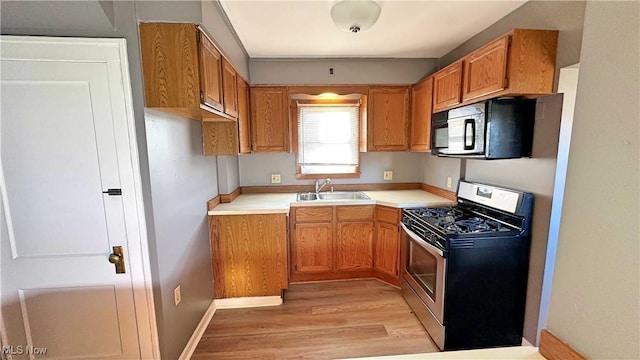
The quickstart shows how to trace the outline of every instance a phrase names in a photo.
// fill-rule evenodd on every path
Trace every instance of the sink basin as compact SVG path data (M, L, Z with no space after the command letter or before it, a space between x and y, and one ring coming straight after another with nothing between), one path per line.
M368 196L361 192L323 192L319 194L319 199L322 200L366 200L370 199Z
M297 201L330 200L366 200L371 199L362 192L348 191L344 192L321 192L317 194L313 192L298 193L297 197Z
M311 192L307 192L305 193L298 193L297 197L297 201L304 201L317 200L317 196L316 193Z

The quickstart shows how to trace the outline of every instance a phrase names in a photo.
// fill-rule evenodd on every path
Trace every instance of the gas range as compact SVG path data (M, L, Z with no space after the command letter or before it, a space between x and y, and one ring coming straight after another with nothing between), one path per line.
M477 200L478 187L473 191L465 191L464 187L470 183L461 183L462 189L462 195L458 194L458 205L449 207L404 209L403 211L402 222L406 228L414 233L419 237L442 250L446 250L451 246L456 244L456 239L478 239L487 237L527 235L531 211L531 200L526 197L520 197L520 200L510 212L490 206L492 202L486 200L484 205ZM484 187L483 191L491 191Z
M401 254L403 261L402 282L401 286L403 296L434 341L441 350L455 350L514 345L520 344L522 340L527 279L533 194L489 185L460 181L457 193L457 205L449 207L404 209L401 224L403 231Z

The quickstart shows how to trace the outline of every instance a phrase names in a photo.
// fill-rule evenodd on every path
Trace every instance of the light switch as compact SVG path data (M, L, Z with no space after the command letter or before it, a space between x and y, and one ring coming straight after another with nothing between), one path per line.
M271 174L271 183L281 183L281 174Z
M392 180L393 178L393 172L391 171L384 171L383 174L383 180Z
M448 177L447 180L447 188L451 188L452 186L452 177Z

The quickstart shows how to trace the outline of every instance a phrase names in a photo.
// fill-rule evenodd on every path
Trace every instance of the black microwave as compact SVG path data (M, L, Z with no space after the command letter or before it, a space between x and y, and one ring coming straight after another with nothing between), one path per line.
M525 157L531 157L536 106L536 99L509 98L485 101L433 114L432 119L431 134L432 154L444 157L456 157L490 159L503 159Z

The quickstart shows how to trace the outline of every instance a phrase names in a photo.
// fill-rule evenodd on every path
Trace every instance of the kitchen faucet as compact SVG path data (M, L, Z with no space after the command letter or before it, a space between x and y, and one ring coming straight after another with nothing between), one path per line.
M318 194L321 189L326 185L331 183L331 179L330 178L326 178L321 185L320 182L317 178L315 181L315 193Z

